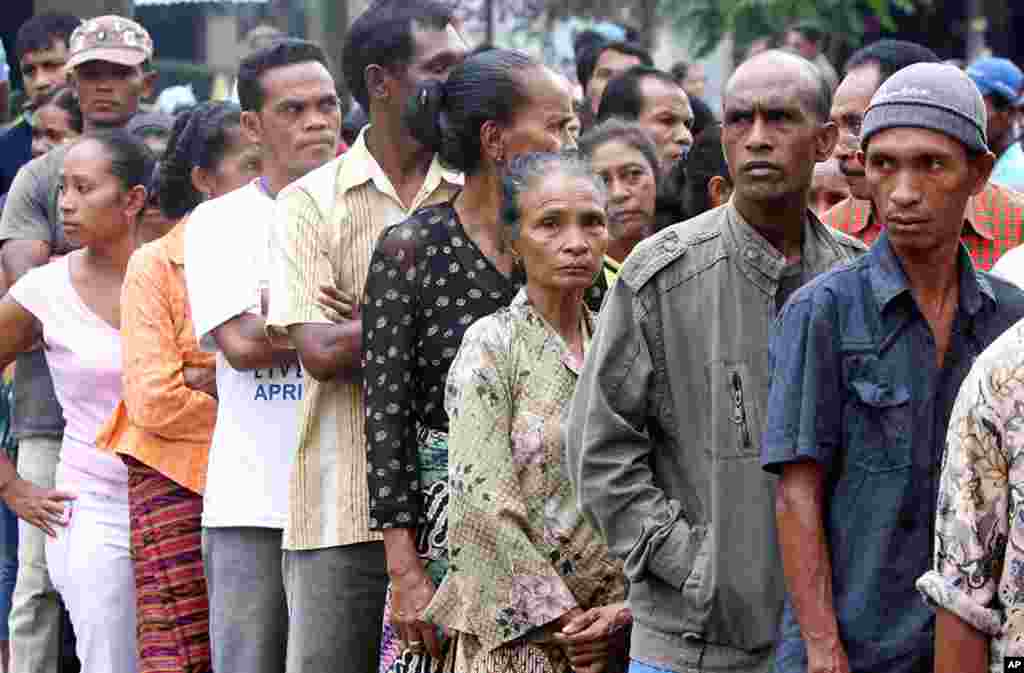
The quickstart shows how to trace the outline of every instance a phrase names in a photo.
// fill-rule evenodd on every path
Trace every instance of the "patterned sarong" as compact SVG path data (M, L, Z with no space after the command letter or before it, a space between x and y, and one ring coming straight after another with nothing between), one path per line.
M137 631L139 658L139 673L208 673L212 671L209 636L209 610L206 584L201 554L201 531L202 497L172 481L158 472L129 457L122 457L129 469L129 490L131 541L137 593Z

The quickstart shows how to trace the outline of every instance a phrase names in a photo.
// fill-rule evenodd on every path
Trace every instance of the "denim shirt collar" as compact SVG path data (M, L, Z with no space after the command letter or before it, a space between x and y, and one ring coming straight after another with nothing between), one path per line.
M866 256L869 265L871 284L880 314L895 298L911 291L909 281L895 252L888 238L887 233L884 229ZM983 298L987 297L992 304L996 303L995 294L988 280L976 271L966 248L961 241L958 252L958 268L960 276L959 294L959 305L971 316L977 315L983 305Z

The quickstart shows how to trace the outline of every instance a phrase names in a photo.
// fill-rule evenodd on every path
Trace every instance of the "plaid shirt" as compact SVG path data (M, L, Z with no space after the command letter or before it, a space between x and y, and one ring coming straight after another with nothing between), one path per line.
M965 226L961 241L967 246L976 269L989 271L1003 254L1020 244L1024 237L1024 195L989 182L984 189L969 201L965 214ZM827 225L856 237L871 246L881 232L883 226L872 214L872 204L868 201L857 200L850 197L841 202L825 213L822 219Z

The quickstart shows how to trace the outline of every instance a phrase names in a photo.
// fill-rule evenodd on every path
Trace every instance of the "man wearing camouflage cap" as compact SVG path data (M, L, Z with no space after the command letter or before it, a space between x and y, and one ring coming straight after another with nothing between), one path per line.
M137 112L141 100L150 94L157 75L149 67L154 51L149 33L137 23L119 16L105 16L87 20L73 32L69 42L68 78L80 101L85 132L124 126ZM23 166L14 180L0 222L0 260L10 285L30 269L45 264L51 256L69 253L73 246L66 240L57 210L59 178L66 147L61 146ZM24 479L0 496L17 514L31 508L53 488L63 429L62 411L54 396L53 384L41 350L17 358L14 388L15 414L26 430L19 443L18 472ZM60 608L46 565L44 532L21 521L19 533L19 563L10 619L10 638L14 673L57 673Z
M900 70L880 86L865 114L859 156L875 211L885 228L867 255L848 265L823 275L795 293L781 313L771 340L772 373L762 454L764 469L780 474L776 500L776 517L788 592L775 665L776 673L820 672L920 673L933 670L935 616L914 587L916 579L930 567L944 440L955 397L976 356L1024 315L1024 294L1010 283L975 268L960 238L967 199L984 189L995 160L986 143L986 110L980 92L963 71L948 65L921 63Z

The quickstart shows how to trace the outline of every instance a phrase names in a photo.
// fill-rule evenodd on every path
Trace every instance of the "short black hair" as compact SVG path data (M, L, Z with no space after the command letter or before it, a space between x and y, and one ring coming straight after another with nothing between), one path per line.
M675 62L669 72L681 85L687 77L691 64L690 62L683 60Z
M257 111L262 107L265 97L261 82L262 77L268 70L304 62L317 62L329 69L329 62L323 49L317 43L295 38L281 38L268 46L247 56L240 62L237 83L238 96L242 111Z
M649 66L635 66L610 81L607 86L602 96L598 110L596 122L600 124L606 120L614 117L632 121L638 119L643 112L644 102L641 88L643 80L648 78L655 79L676 87L683 91L682 87L676 79L670 74Z
M723 150L721 136L721 125L715 123L696 136L685 163L685 178L681 187L680 200L685 219L692 218L711 209L708 185L713 177L722 176L732 185L732 180Z
M28 19L19 29L16 36L15 45L16 58L19 62L29 52L46 50L51 48L54 42L62 42L67 45L74 30L82 23L81 19L69 13L57 12L45 12Z
M899 40L883 39L861 48L853 53L845 63L844 68L845 74L854 69L869 64L877 65L880 73L879 85L898 71L904 68L917 63L936 63L940 61L938 55L929 48L914 42Z
M807 21L803 21L792 24L788 27L786 32L797 32L807 40L817 45L821 44L825 36L823 29L816 23Z
M64 86L52 90L46 93L46 94L35 107L37 111L42 108L51 105L65 111L69 116L69 122L70 128L80 135L83 131L83 117L78 99L74 92L70 87Z
M163 214L172 219L181 218L202 202L202 196L192 183L192 169L197 166L214 171L229 148L230 139L229 130L240 125L241 108L233 102L203 102L176 117L164 158L160 163L157 181L159 206Z
M601 56L604 52L609 50L638 58L643 66L653 67L653 60L649 52L638 44L631 42L623 42L599 42L583 50L577 58L577 77L580 85L585 89L591 78Z
M531 70L546 67L523 52L505 49L492 49L467 58L451 71L447 81L432 81L424 84L410 101L404 118L413 136L422 146L433 150L444 165L467 175L474 175L481 166L483 152L480 135L483 124L490 120L507 124L527 101L526 76Z
M414 52L413 30L416 25L442 30L453 21L453 12L448 6L434 0L377 0L353 22L344 41L342 61L344 77L349 90L356 101L369 113L369 94L365 79L366 67L376 64L389 70L407 66L413 58Z

